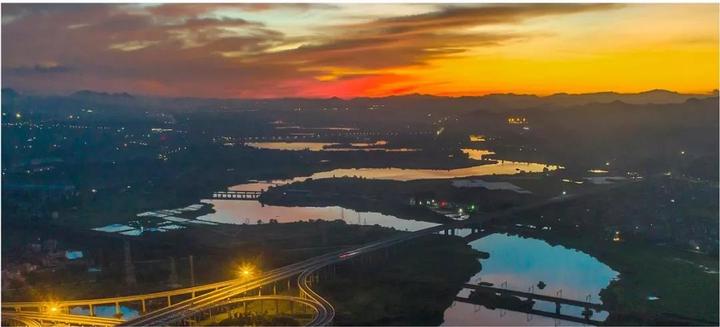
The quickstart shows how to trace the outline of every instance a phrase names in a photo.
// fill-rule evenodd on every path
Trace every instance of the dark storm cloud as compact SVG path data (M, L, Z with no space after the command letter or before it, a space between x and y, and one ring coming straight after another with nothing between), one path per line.
M557 4L521 4L515 5L448 6L438 11L425 14L379 19L364 23L348 25L338 27L340 37L323 41L321 44L302 47L288 54L306 58L309 63L324 65L337 65L371 69L421 64L438 57L460 53L471 47L498 45L508 41L521 40L535 35L509 33L479 33L465 32L466 28L495 24L517 23L536 17L611 9L619 5L601 4L579 5ZM352 54L352 58L347 57Z
M550 15L568 14L591 11L612 9L621 6L614 4L506 4L502 5L472 5L466 6L460 5L448 6L438 11L423 14L380 19L363 24L348 26L348 30L354 30L358 32L369 31L381 31L395 35L407 33L420 33L428 31L448 30L463 27L497 24L518 23L528 19Z

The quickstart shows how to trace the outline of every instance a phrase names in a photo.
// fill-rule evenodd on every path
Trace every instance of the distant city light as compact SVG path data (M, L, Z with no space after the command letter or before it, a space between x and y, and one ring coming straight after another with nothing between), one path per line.
M22 116L20 113L16 113L15 116L18 120L19 119L23 117Z
M508 124L514 125L525 124L527 123L527 119L524 117L508 117L507 120Z

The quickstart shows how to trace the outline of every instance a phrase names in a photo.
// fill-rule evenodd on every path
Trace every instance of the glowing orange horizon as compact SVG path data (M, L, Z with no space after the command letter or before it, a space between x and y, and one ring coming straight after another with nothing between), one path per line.
M84 89L154 95L238 98L267 98L290 97L323 98L336 96L342 98L421 94L445 96L475 96L503 93L546 95L558 93L636 93L660 88L681 93L707 94L720 88L720 45L718 5L712 4L393 4L242 4L59 5L3 4L3 87L12 87L22 91L61 93Z

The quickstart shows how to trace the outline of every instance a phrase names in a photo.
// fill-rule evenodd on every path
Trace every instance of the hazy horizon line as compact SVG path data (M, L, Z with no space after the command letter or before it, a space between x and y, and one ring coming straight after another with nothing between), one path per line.
M322 100L335 99L347 100L360 99L383 99L395 97L416 96L420 96L444 98L478 98L490 96L504 95L509 96L530 96L539 98L543 98L562 95L575 96L606 94L629 95L636 95L654 92L664 92L688 96L718 96L720 90L716 89L703 92L693 92L685 93L663 88L654 88L636 92L622 92L609 90L588 92L583 93L557 92L546 94L520 93L512 92L496 92L481 94L451 95L423 93L408 93L380 96L366 96L344 97L339 96L321 97L306 97L296 96L274 97L219 97L185 96L161 95L154 94L134 93L126 91L111 91L84 89L74 91L51 93L46 93L35 91L21 90L11 87L2 87L2 91L9 89L21 95L32 96L72 96L82 92L87 92L113 96L127 95L135 97L159 98L182 99L206 99L229 100L269 100L292 99Z

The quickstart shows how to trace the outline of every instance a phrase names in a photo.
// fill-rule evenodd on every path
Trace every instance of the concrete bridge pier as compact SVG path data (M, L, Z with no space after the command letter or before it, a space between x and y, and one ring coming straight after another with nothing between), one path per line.
M590 308L586 306L581 314L585 319L589 321L593 314L593 312Z

